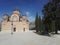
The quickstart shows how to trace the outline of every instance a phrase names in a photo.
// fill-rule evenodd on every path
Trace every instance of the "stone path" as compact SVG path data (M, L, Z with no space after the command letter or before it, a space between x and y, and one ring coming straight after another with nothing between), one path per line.
M51 37L39 35L32 32L15 32L12 36L10 32L0 32L0 45L60 45L60 35L55 35Z

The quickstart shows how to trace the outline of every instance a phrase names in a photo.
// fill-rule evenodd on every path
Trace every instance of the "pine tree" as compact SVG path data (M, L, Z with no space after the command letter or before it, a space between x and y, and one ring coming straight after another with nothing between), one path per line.
M38 15L38 11L36 14L35 23L35 28L37 33L39 29L39 25L38 27L39 23L38 20L39 22Z
M39 26L38 24L39 28L40 33L42 29L42 26L41 17L39 15Z
M44 27L48 28L48 30L54 31L55 30L56 35L58 33L58 29L60 29L58 26L60 26L60 24L57 22L60 22L60 0L52 0L49 2L45 5L44 4L43 12L45 19L44 17L45 21L44 21L46 26ZM49 26L50 27L47 26L48 24ZM53 28L52 29L52 27L53 27Z

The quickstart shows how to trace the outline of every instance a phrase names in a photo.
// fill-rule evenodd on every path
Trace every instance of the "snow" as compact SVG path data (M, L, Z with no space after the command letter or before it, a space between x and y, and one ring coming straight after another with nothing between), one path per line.
M51 37L39 35L35 33L34 34L31 30L30 32L14 32L12 36L11 33L12 32L0 32L0 45L60 45L60 35L54 35Z

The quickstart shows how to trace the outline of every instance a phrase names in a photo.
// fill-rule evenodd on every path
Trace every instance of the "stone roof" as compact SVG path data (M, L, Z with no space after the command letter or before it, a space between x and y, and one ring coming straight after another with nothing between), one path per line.
M19 9L15 9L12 11L19 11L20 13L20 10Z
M5 13L3 16L7 16L9 15Z

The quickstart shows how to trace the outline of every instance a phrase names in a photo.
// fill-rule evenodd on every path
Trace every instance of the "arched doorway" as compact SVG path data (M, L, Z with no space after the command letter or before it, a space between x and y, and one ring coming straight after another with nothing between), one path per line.
M25 28L23 28L24 33L25 32Z
M14 32L16 32L16 28L14 28Z

